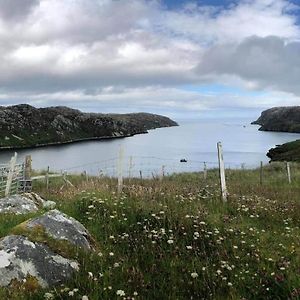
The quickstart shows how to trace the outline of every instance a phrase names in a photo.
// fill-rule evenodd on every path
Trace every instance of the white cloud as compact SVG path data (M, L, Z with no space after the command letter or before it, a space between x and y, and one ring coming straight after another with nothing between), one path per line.
M16 4L17 0L0 0L0 65L2 66L0 76L0 93L3 101L16 101L17 97L23 97L39 104L66 103L98 103L103 102L122 107L128 105L147 108L162 107L203 110L215 106L251 106L251 100L246 97L236 100L233 96L213 97L190 91L184 91L179 87L186 84L209 84L217 82L240 86L246 89L270 89L269 96L283 91L288 103L294 103L294 95L300 95L298 84L300 59L298 55L300 33L294 12L298 8L286 0L243 0L225 9L196 5L191 2L181 9L171 11L164 8L158 1L132 0L115 1L111 0L23 0L21 7ZM260 98L255 105L269 101Z

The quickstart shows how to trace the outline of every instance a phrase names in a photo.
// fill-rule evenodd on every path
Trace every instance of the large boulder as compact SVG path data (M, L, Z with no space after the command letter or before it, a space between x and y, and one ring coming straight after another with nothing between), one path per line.
M78 264L76 261L70 260L59 255L54 252L45 244L30 241L27 237L16 235L10 235L0 240L0 286L8 286L12 281L23 282L30 277L35 279L40 287L46 287L62 283L72 276L74 271L78 270Z
M25 224L26 230L34 230L35 227L41 228L52 238L59 240L64 240L75 246L83 249L84 250L90 250L93 248L91 243L92 237L84 226L79 222L73 218L68 216L60 211L55 209L48 212L41 216L28 220Z
M46 208L46 209L50 208L50 209L55 207L55 202L51 201L47 201L41 198L41 197L34 193L24 193L26 194L18 195L14 195L10 196L0 199L0 213L26 214L38 211L41 208Z

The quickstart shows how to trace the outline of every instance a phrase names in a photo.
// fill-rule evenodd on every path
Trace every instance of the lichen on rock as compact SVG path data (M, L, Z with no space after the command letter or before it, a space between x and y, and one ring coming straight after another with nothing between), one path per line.
M0 240L0 286L9 286L12 281L16 281L21 282L25 281L28 276L35 278L41 287L46 287L58 284L64 282L72 276L73 274L79 267L77 262L63 257L52 251L46 244L34 242L31 241L26 237L18 235L10 235Z

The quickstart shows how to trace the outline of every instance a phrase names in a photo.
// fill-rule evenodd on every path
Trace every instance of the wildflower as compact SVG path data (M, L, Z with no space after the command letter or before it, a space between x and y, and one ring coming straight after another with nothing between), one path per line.
M51 293L45 293L44 296L45 299L48 300L54 299L54 295Z
M138 292L135 291L133 294L134 296L138 296Z
M121 296L125 296L125 292L122 290L117 290L116 295Z
M192 246L186 246L187 251L188 250L192 250Z
M170 239L166 242L169 244L173 244L175 242L171 239Z
M198 276L199 275L195 272L191 273L191 275L192 278L197 278Z
M83 297L82 295L82 300L89 300L88 296L84 295Z
M114 254L115 253L111 252L110 251L109 256L114 256Z
M93 273L92 272L88 272L88 276L89 278L93 278Z
M207 269L204 267L202 267L202 271L205 271Z
M229 286L231 286L234 285L230 282L229 281L227 285Z

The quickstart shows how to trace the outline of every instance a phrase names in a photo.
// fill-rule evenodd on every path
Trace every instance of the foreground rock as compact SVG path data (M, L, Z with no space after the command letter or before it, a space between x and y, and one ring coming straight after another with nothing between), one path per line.
M9 148L16 148L42 146L46 145L66 143L83 140L120 137L131 136L140 133L145 133L150 129L162 127L177 126L177 123L166 117L147 113L117 114L83 113L81 111L65 107L36 108L25 104L5 107L0 107L0 129L1 133L0 140L0 148L4 149Z
M81 248L85 250L91 250L92 246L90 242L93 239L84 226L79 222L73 218L66 215L58 210L52 210L39 217L30 220L24 223L23 226L25 225L26 229L31 230L37 227L42 229L51 237L58 240L62 240L66 241L75 246Z
M78 270L78 266L77 262L65 258L55 253L46 245L41 243L33 242L23 236L11 235L0 240L0 286L8 286L12 281L23 282L30 277L36 280L37 286L46 287L58 284L64 282L71 277L76 270Z
M14 195L4 198L0 199L0 213L26 214L30 213L35 212L42 208L54 208L55 206L55 202L51 201L47 201L41 198L41 197L34 193L26 193L22 195Z
M293 106L289 107L276 107L263 111L260 117L255 121L251 123L261 125L259 130L264 131L276 131L289 132L300 133L300 106Z

